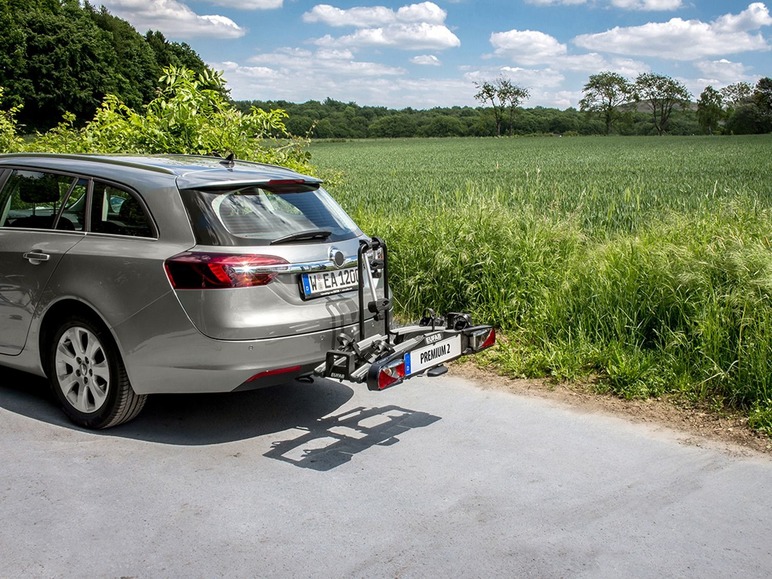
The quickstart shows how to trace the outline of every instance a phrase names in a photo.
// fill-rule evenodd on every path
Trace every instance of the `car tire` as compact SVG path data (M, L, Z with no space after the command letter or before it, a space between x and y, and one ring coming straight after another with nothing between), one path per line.
M49 356L49 377L53 391L68 417L78 425L91 429L104 429L126 422L136 417L144 406L147 397L135 393L129 381L123 362L113 339L105 328L84 317L74 316L64 322L55 333Z

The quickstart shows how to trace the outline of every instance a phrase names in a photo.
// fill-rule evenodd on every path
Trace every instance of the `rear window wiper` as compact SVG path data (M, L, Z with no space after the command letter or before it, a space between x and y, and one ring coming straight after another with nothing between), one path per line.
M277 238L270 242L270 245L282 244L300 240L327 239L332 233L327 230L316 229L314 230L306 230L290 234Z

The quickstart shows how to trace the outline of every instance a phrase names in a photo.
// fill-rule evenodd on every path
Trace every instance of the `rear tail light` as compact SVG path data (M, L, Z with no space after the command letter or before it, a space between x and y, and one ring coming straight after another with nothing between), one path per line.
M184 252L166 260L165 267L168 278L175 289L213 289L264 286L271 282L289 263L281 257L262 255L253 255L227 254L196 252Z
M378 376L378 390L382 390L401 382L405 376L405 365L404 358L399 358L388 363L380 368Z
M482 350L491 347L495 345L496 339L496 333L494 328L491 328L488 334L483 341L483 342L479 349Z

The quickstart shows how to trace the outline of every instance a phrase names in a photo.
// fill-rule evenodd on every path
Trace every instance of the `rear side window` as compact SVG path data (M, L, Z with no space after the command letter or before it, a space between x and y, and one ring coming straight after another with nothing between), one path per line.
M181 192L198 243L204 245L264 245L280 242L300 243L318 241L337 241L354 237L361 234L354 222L323 189L271 190L258 185L224 190L186 190Z
M0 227L25 228L72 231L84 231L87 180L44 172L27 170L13 170L0 194Z
M113 185L95 180L92 195L91 222L90 230L93 232L140 237L155 237L151 221L140 201L132 193Z

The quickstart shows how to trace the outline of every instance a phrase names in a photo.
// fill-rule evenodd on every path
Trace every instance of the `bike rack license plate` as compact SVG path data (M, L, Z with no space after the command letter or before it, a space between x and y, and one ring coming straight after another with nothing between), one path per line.
M459 334L406 353L404 356L405 364L405 373L406 377L410 376L447 361L455 359L462 356L461 335Z

